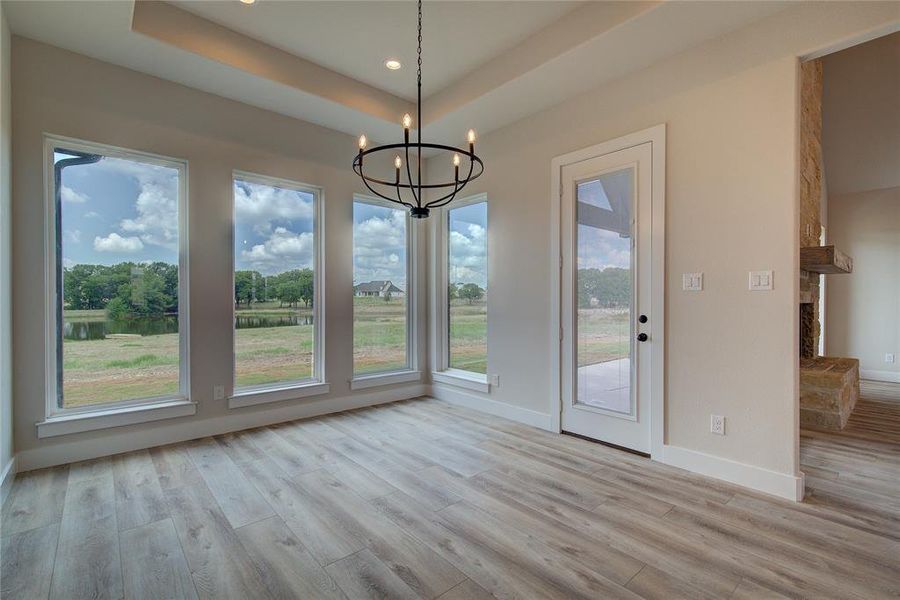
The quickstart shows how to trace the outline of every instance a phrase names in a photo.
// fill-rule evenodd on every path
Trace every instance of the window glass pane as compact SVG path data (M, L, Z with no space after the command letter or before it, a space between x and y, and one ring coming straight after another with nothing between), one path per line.
M633 282L632 221L632 208L634 201L634 168L629 168L604 174L595 179L578 183L576 189L578 223L577 228L577 344L576 348L578 368L576 402L625 414L633 414L631 375L632 323L631 314Z
M354 374L367 374L405 369L409 367L407 347L407 280L407 211L355 200L354 205L353 253L354 273Z
M449 344L449 367L484 374L487 370L487 201L449 210L448 222L449 235L448 258Z
M180 386L179 289L179 169L132 160L86 154L57 147L54 156L56 174L58 286L61 290L59 357L59 406L63 408L177 394Z
M314 321L316 312L314 302L315 228L315 196L309 191L254 181L244 178L234 178L234 221L235 387L261 386L306 380L314 375Z

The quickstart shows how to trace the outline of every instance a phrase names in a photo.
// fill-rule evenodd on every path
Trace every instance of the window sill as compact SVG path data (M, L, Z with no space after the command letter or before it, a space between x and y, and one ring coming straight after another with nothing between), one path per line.
M351 390L356 390L402 383L412 382L421 380L421 371L400 371L362 376L351 379L350 384Z
M196 403L183 397L169 400L131 406L105 409L83 413L54 416L36 424L38 437L45 438L147 422L178 417L196 415Z
M233 394L228 400L228 409L242 408L262 404L292 400L330 393L330 384L322 382L310 382L312 383L298 384L282 387L256 388L239 391Z
M454 369L449 369L444 371L432 373L432 380L437 383L446 384L484 393L490 393L491 387L486 375Z

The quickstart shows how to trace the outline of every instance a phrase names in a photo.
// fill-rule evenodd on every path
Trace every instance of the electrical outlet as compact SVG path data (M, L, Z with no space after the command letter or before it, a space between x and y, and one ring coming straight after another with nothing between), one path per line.
M683 273L683 291L703 291L703 272L698 272L696 273Z
M494 374L490 375L490 383L492 387L499 387L500 383L500 379L499 374Z
M225 387L222 385L216 385L213 389L213 400L225 400Z
M710 424L710 432L714 434L721 435L725 435L725 417L720 415L711 415Z
M892 353L886 353L884 359L885 363L894 363L895 361L895 355Z

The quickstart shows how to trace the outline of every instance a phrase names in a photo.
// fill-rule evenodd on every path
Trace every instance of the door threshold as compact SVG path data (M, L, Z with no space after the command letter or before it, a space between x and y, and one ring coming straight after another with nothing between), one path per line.
M562 431L562 435L567 435L594 443L602 445L618 450L646 458L650 458L651 454L642 452L629 448L579 434L566 431Z

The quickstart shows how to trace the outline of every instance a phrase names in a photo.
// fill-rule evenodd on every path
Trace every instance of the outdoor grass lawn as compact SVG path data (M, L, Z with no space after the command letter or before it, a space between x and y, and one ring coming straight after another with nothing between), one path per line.
M174 333L148 336L113 336L99 340L81 341L65 340L63 348L64 395L66 407L136 398L176 394L178 390L178 335ZM236 331L235 346L236 385L249 386L294 381L310 377L312 369L312 325L243 328ZM386 302L380 298L354 298L354 373L363 374L400 369L406 367L406 334L405 299L396 299ZM629 349L629 317L626 312L599 308L579 310L578 337L579 341L578 364L582 366L627 356ZM451 307L451 367L486 374L486 306L484 302L471 304L455 301ZM239 313L263 316L307 315L312 311L305 309L279 308L276 303L262 306L261 310L241 308ZM66 319L104 319L102 311L66 311Z
M628 357L630 348L630 317L629 312L617 309L590 308L578 310L578 350L577 354L578 366L584 366L621 358Z

